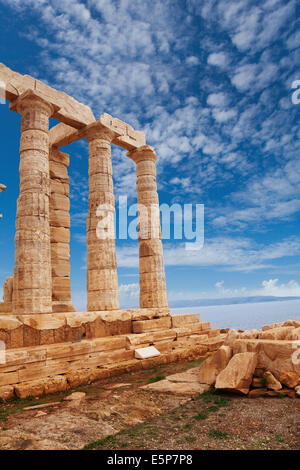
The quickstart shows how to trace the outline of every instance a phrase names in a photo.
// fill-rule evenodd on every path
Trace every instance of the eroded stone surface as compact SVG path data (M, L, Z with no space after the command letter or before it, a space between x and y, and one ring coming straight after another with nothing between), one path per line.
M235 392L239 392L243 394L248 394L249 390L252 380L253 375L257 362L257 353L251 353L247 352L243 353L235 354L229 362L227 366L218 376L216 380L215 388L221 390L226 390Z
M232 356L232 349L228 346L223 345L214 353L204 361L200 368L198 379L200 383L213 384L215 383L217 377L220 373L228 364Z

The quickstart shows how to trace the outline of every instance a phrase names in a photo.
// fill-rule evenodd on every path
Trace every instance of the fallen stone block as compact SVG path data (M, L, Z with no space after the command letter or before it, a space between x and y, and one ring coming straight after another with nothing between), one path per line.
M250 329L252 330L247 330L242 333L239 334L239 338L242 339L257 339L259 337L260 331L256 329Z
M4 401L6 401L14 397L14 386L10 385L6 385L8 386L4 386L0 387L0 399Z
M264 331L262 331L259 335L259 339L281 340L285 340L287 336L294 328L293 326L285 326L287 327L282 327L274 328Z
M203 342L201 342L201 345L206 346L208 349L208 351L214 351L220 348L224 343L224 339L220 336L218 337L214 337L210 339L210 338L207 340L203 340Z
M216 380L215 388L218 390L225 390L240 393L245 395L248 394L251 383L252 382L253 374L257 364L257 353L251 353L247 352L237 354L232 357L227 366L218 376Z
M244 352L257 352L259 364L271 372L278 380L281 370L288 370L296 373L300 376L300 366L297 362L293 361L293 355L295 352L295 344L293 341L283 340L264 340L260 339L254 340L245 340L237 339L234 343L233 350L233 354Z
M267 396L267 388L263 387L265 388L260 388L254 389L250 391L249 392L248 397L251 398L255 398Z
M192 382L172 382L166 379L158 382L141 387L146 390L155 391L161 393L165 393L177 395L181 395L191 397L196 396L203 393L209 389L209 385Z
M223 345L220 348L204 361L200 368L198 376L198 381L201 383L205 383L210 385L215 383L217 377L221 371L225 369L229 362L232 356L232 349L228 346Z
M234 329L230 329L227 334L225 338L224 344L227 345L232 348L235 342L239 337L239 335L238 331Z
M150 346L150 347L143 348L139 348L135 350L135 358L138 359L145 359L155 357L160 355L160 353L154 346Z
M267 388L276 391L278 391L282 389L282 385L281 384L274 376L270 371L266 371L263 376L266 381L267 385Z
M294 388L300 384L300 379L299 375L291 371L287 370L282 370L280 373L279 378L280 382L290 388Z

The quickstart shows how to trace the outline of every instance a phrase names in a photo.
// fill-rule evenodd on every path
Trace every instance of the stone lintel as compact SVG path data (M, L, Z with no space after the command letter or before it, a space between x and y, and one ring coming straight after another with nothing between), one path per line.
M93 126L101 126L114 133L115 135L112 141L112 143L128 150L133 150L145 145L145 136L144 132L135 130L129 125L124 122L105 113L100 116L100 120L92 124L83 129L78 130L61 123L51 129L49 133L50 137L50 146L54 146L59 147L67 145L77 140L82 137L85 138L85 135L93 129Z
M37 92L43 97L45 101L49 102L57 106L57 110L53 116L56 119L75 128L81 128L95 121L94 115L89 107L79 102L65 93L55 89L32 77L27 75L22 75L13 71L0 62L0 88L5 89L5 96L8 101L13 101L26 91L29 90L33 90Z

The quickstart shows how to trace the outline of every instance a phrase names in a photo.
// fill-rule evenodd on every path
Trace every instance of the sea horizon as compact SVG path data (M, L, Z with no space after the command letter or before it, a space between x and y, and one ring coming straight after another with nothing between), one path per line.
M282 322L291 319L296 320L300 320L300 300L295 299L291 300L286 300L266 301L243 303L237 303L218 305L211 305L207 306L199 305L184 307L170 308L172 314L199 313L201 321L207 321L211 322L211 327L216 328L253 329L251 328L261 329L262 326L273 323Z

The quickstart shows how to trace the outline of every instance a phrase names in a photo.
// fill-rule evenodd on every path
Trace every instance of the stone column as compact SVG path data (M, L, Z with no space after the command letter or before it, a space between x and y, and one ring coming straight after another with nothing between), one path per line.
M147 145L126 153L136 163L137 185L137 196L139 212L139 249L140 305L141 308L147 308L168 307L167 299L162 243L161 240L161 233L159 209L159 204L156 181L156 168L155 163L157 158L153 148Z
M107 230L100 227L105 220L113 221L115 206L113 191L112 166L111 159L111 142L116 134L112 131L104 126L99 122L89 126L82 136L89 141L89 203L87 219L87 311L112 310L119 309L118 285L114 230L112 230L110 236L106 238Z
M43 313L52 311L51 261L50 248L49 203L50 190L49 169L49 117L54 113L54 107L43 99L36 93L32 91L26 91L9 106L22 115L21 126L20 161L20 192L17 204L15 245L15 263L13 281L13 313L18 314Z
M53 312L60 312L75 311L71 299L70 272L70 218L69 179L68 173L69 159L69 155L61 151L56 147L51 147L49 159L50 163L50 186L51 190L50 203L50 218L51 250L52 284L52 308Z

